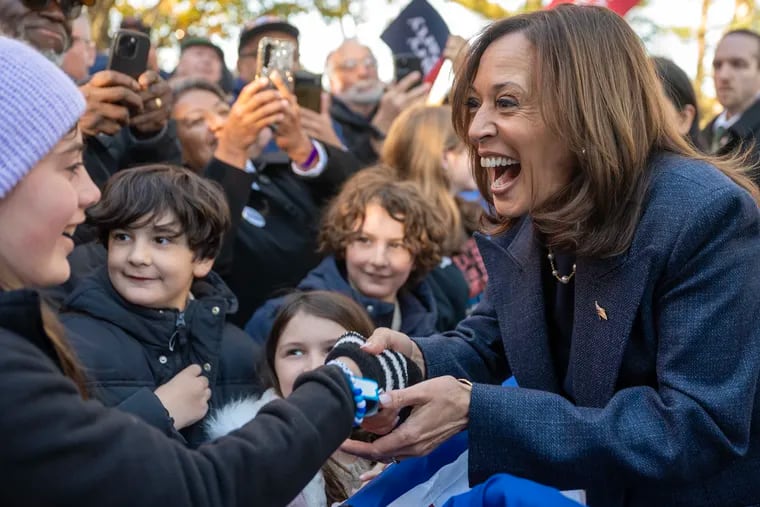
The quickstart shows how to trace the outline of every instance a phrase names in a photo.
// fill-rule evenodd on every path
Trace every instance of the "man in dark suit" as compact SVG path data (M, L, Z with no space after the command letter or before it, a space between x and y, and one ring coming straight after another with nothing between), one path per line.
M731 31L725 34L717 46L713 62L715 88L718 100L725 110L710 122L702 133L705 145L711 154L725 154L743 145L752 150L755 169L751 177L756 183L760 182L760 121L760 53L760 33L745 29Z

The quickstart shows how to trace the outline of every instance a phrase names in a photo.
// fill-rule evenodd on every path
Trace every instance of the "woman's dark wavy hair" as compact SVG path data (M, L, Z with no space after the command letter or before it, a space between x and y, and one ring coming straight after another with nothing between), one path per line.
M87 211L88 218L96 226L101 241L107 248L109 235L114 229L135 228L144 226L168 213L173 214L187 239L189 247L197 259L213 259L219 254L224 236L230 227L230 215L226 197L219 184L196 174L185 168L163 164L137 167L120 171L110 178L98 203Z
M656 72L662 83L667 98L672 102L676 109L680 112L689 104L695 109L695 115L687 135L689 139L695 147L702 149L699 126L700 118L696 94L691 82L686 73L676 64L672 60L662 57L652 57L652 61Z
M744 175L748 169L739 158L716 159L700 153L680 135L664 109L664 97L652 64L646 55L641 41L622 18L607 8L563 4L555 8L511 17L491 24L479 35L469 51L465 65L455 79L452 98L452 119L458 135L467 143L472 155L473 173L481 192L491 205L491 213L485 216L484 227L492 234L506 231L515 221L495 214L487 173L480 168L477 147L467 134L473 114L467 104L483 53L492 43L509 34L521 33L533 46L532 96L547 127L575 156L575 168L571 182L530 213L537 231L543 235L548 246L560 250L576 251L577 255L604 257L624 253L631 244L649 184L651 158L662 151L710 162L758 199L757 187Z

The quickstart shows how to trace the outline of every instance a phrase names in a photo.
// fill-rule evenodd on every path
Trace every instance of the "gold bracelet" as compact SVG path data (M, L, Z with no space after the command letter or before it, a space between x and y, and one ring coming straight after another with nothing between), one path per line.
M468 387L468 388L471 392L473 386L472 382L467 379L463 378L457 378L456 380L460 383Z

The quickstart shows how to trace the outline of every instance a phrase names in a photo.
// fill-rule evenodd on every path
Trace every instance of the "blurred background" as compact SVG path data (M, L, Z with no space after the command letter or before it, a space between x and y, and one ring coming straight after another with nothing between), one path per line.
M263 14L273 14L285 17L300 30L301 62L306 69L321 73L327 53L347 37L357 37L372 49L378 60L380 77L389 81L393 71L391 52L379 38L381 33L406 5L409 0L292 0L288 2L237 0L203 1L175 0L99 0L89 11L92 27L92 37L100 51L107 49L112 35L125 16L136 16L152 29L152 38L157 45L159 66L170 71L176 64L182 39L191 36L206 36L222 48L229 68L235 69L239 31L242 24ZM714 97L711 63L713 51L722 33L729 29L743 27L760 29L760 0L642 0L626 14L626 18L642 39L652 55L665 56L673 60L690 75L698 92L703 119L707 120L721 110ZM452 33L470 39L492 20L522 12L540 9L549 4L551 0L429 0L445 20Z

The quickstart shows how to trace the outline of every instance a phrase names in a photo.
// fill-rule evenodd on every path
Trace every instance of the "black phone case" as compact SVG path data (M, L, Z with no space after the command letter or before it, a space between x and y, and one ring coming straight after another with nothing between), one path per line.
M321 108L322 78L321 74L313 74L300 71L296 71L294 81L294 93L297 99L299 106L306 108L319 113Z
M114 38L111 49L107 69L120 72L136 79L147 70L147 61L151 43L149 37L144 33L128 30L120 30ZM125 38L132 38L135 42L134 53L130 50L128 54L125 45Z
M420 58L412 54L399 54L394 56L395 78L396 83L405 77L415 71L422 73L421 61Z

